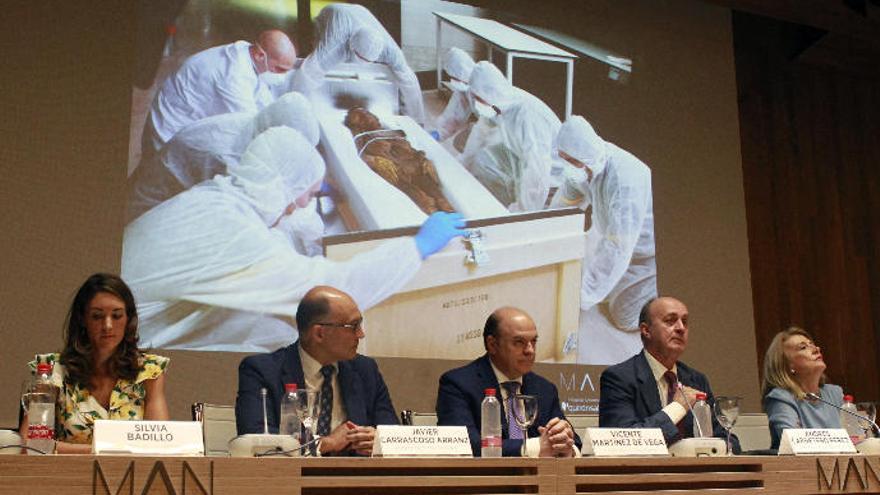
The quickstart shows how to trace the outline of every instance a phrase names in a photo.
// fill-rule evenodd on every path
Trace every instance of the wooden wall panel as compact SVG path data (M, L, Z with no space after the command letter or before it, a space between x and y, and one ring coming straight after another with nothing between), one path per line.
M739 97L744 186L746 198L757 349L761 362L768 343L778 331L793 323L812 332L823 349L830 379L861 400L880 400L878 369L880 318L880 158L880 83L876 76L845 70L846 51L833 66L811 63L808 50L817 38L814 30L737 12L733 15Z

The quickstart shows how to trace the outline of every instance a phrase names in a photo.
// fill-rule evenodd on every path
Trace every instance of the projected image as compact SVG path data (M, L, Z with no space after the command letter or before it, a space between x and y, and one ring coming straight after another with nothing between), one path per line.
M239 0L190 1L167 20L162 54L140 65L156 68L134 92L127 220L121 274L137 294L142 344L156 348L270 352L296 339L294 316L299 298L314 285L331 285L350 293L366 313L365 351L374 356L468 359L482 352L481 324L493 309L508 305L522 307L534 316L541 338L539 360L599 364L621 361L639 350L638 310L656 291L650 169L633 155L600 137L583 117L572 116L574 63L590 51L579 39L554 34L552 20L540 27L506 22L503 13L440 0L355 3ZM520 85L529 79L529 69L517 72L519 65L536 61L558 70L559 77L542 79L540 85L557 94L549 104ZM452 213L467 219L469 236L453 238Z

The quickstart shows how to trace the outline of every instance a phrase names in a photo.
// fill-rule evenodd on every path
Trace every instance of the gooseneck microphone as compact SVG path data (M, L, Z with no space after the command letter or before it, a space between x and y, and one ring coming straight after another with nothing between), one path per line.
M867 417L852 412L844 408L824 399L818 394L810 392L805 394L806 398L813 401L818 401L831 406L838 410L846 413L857 418L858 420L870 423L873 427L873 431L877 432L878 436L880 436L880 428L874 421Z
M262 402L264 429L264 434L269 434L267 414L267 406L266 402L267 398L267 388L261 388L260 391Z

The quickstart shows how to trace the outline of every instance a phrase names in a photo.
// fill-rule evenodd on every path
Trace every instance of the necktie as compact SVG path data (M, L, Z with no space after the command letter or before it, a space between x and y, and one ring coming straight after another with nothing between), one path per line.
M320 395L320 411L317 424L317 429L316 434L322 437L329 435L330 431L331 420L333 405L333 397L332 378L335 371L335 367L331 365L325 365L320 370L323 380Z
M508 427L508 435L509 439L523 439L523 433L515 418L516 410L516 404L515 397L518 392L520 384L515 381L507 381L502 384L507 394L506 404Z
M678 386L678 382L676 374L674 372L667 370L663 376L667 384L667 405L673 402ZM675 440L685 438L684 419L677 424L678 434Z
M668 405L674 401L675 393L677 389L677 385L678 381L675 373L671 371L666 371L663 376L663 377L667 383L667 395L666 404Z

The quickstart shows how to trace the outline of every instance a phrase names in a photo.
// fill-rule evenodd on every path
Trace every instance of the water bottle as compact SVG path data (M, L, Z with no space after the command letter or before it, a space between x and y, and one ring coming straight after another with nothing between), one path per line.
M298 440L300 439L301 426L301 422L297 412L297 383L289 383L284 385L285 393L281 400L280 411L279 434L292 436Z
M712 418L712 413L710 408L706 401L708 395L701 392L696 394L697 402L692 406L693 422L693 438L713 437Z
M55 427L55 403L56 391L54 386L51 382L52 365L47 363L39 363L37 367L32 386L28 396L27 419L28 417L27 446L47 454L53 453L54 449ZM39 455L36 451L28 449L28 454Z
M854 444L857 444L865 439L865 432L861 427L857 418L846 412L840 411L840 419L841 425L847 432ZM844 401L841 407L843 410L854 414L858 414L857 408L854 403L854 399L852 395L844 395Z
M502 449L501 424L501 405L499 401L496 397L496 390L493 388L488 388L484 390L485 396L481 406L481 456L485 458L490 457L501 457Z

